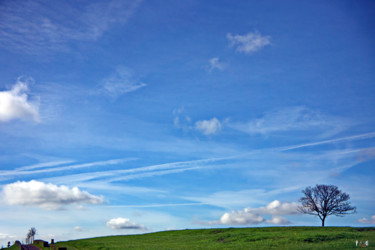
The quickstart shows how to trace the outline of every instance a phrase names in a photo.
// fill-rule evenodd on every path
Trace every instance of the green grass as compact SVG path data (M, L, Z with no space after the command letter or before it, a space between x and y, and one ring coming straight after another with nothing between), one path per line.
M317 227L267 227L263 228L238 228L216 229L208 229L169 231L138 235L116 236L103 237L70 241L56 243L56 245L67 247L68 250L101 249L197 249L350 249L355 248L355 240L369 240L370 246L366 249L375 249L375 228L328 227L323 228Z
M18 247L14 245L8 248L4 248L4 249L13 250L19 250L19 247Z

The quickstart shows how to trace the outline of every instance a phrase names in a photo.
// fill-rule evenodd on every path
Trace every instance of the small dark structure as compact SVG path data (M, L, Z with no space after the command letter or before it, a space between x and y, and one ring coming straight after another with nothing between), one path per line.
M39 247L50 247L48 242L47 241L39 240L34 240L34 245L37 245Z
M15 241L14 245L19 246L21 250L22 245L20 241L16 240L18 241Z
M66 247L52 246L49 248L52 250L67 250L67 248Z

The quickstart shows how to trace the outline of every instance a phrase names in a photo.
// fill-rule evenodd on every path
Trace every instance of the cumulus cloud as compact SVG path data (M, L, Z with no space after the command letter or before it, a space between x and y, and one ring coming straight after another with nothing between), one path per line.
M30 120L36 122L40 122L39 115L39 106L37 102L32 102L28 100L29 84L34 83L32 78L19 77L16 83L10 90L4 91L0 91L0 122L7 122L15 119Z
M2 191L3 200L6 204L11 205L34 206L50 210L58 210L67 205L77 204L75 205L84 204L100 204L104 201L102 197L95 196L85 191L82 191L77 187L70 188L64 185L60 186L54 185L33 180L28 182L20 181L5 185Z
M299 214L298 209L297 211L298 205L298 204L294 202L290 203L286 202L283 203L277 200L275 200L267 205L266 207L261 207L256 209L259 213L263 214L278 215L286 215Z
M210 135L218 133L221 130L222 126L221 122L216 118L213 118L210 120L197 121L195 124L195 128L200 131L204 134L206 135Z
M268 36L262 36L259 32L255 31L257 32L251 32L245 35L233 35L230 33L227 34L227 39L229 40L230 44L231 47L235 46L236 47L236 51L241 52L246 54L250 54L257 51L270 44L270 37Z
M358 222L366 224L375 224L375 215L371 216L371 219L369 219L363 218L358 220Z
M272 216L273 217L269 220L266 220L266 223L270 224L281 225L287 225L292 223L287 219L283 217L279 216Z
M134 77L130 69L122 66L117 68L116 72L111 75L107 78L103 80L100 88L100 92L110 96L116 98L124 94L135 91L143 87L147 86L147 84L140 82L135 78Z
M261 215L254 213L253 213L246 208L242 211L234 211L230 213L226 213L221 216L220 220L221 224L232 225L240 225L253 224L257 224L261 223L265 220L264 219Z
M191 117L187 115L183 107L179 109L176 109L173 111L174 119L173 121L175 128L183 129L185 131L196 130L202 133L207 136L217 134L222 129L223 125L223 124L227 123L227 120L224 120L224 122L221 122L215 117L211 119L207 120L195 121L197 122L192 121Z
M281 216L284 215L294 215L299 214L298 209L298 204L294 202L290 203L286 202L283 203L277 200L275 200L264 207L254 208L246 208L242 210L238 211L233 211L230 213L225 213L221 216L220 220L214 224L235 225L250 225L259 224L265 222L269 224L273 224L282 225L290 224L290 221ZM273 218L266 220L264 217L264 215L269 215Z
M143 225L139 225L135 223L130 221L131 220L127 218L117 217L119 218L114 218L109 220L105 225L115 230L129 229L136 230L146 230L146 229Z

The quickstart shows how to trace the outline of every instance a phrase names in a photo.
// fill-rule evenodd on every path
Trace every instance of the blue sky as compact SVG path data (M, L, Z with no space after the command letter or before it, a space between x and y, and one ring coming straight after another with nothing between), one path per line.
M349 194L358 213L341 218L329 217L325 224L331 226L368 226L375 223L374 165L375 149L375 48L375 4L371 1L156 1L14 1L0 2L0 199L0 244L23 238L30 227L37 227L38 238L62 240L106 235L142 233L172 229L242 226L320 226L320 219L295 212L303 188L317 184L333 184Z

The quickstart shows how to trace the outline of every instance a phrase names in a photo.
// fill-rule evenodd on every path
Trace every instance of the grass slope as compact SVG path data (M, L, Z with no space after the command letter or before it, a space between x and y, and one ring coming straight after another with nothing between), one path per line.
M217 229L203 229L160 232L140 235L114 236L77 240L56 243L57 245L67 247L68 250L83 249L170 249L273 249L348 249L355 248L355 240L367 240L371 243L367 249L375 249L375 228L328 227L323 228L317 227L268 227L264 228L239 228Z

